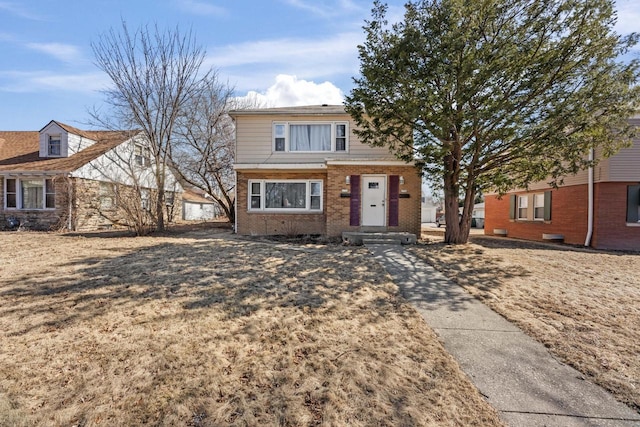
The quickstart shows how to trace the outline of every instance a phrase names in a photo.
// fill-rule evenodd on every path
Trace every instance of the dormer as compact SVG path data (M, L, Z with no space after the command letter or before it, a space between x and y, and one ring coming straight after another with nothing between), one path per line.
M52 120L50 123L40 130L39 145L39 157L53 158L64 157L68 157L69 153L68 145L69 134L59 124Z

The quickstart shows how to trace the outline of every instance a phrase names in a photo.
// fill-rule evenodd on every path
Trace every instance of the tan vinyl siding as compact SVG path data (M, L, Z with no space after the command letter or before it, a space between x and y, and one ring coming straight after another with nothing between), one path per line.
M636 182L640 181L640 139L635 139L632 147L624 149L609 159L610 165L610 171L607 181L618 182Z
M341 115L317 116L304 116L256 115L254 116L236 116L236 123L237 132L236 137L237 144L236 149L236 163L242 164L251 163L323 163L328 159L348 159L352 158L365 159L381 159L396 160L386 147L374 147L361 143L353 133L355 125L349 116ZM349 122L348 152L301 153L283 152L273 152L272 130L274 122Z

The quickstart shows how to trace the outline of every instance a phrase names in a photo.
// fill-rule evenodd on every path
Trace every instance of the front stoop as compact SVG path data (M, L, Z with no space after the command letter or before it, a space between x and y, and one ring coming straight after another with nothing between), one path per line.
M403 232L342 232L342 238L343 242L354 245L373 244L400 244L404 245L411 244L415 244L417 239L416 235L414 234Z

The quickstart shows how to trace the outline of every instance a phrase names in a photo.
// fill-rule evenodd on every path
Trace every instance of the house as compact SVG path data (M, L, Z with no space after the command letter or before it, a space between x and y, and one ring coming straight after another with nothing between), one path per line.
M39 131L0 131L0 228L12 228L20 224L28 228L46 230L56 229L77 230L93 230L117 224L127 225L131 214L148 212L155 187L154 171L148 146L140 136L130 132L120 131L85 131L56 121L52 121ZM169 220L179 215L180 203L174 199L180 195L181 188L169 172L166 178L166 216ZM131 200L138 201L137 212L132 212ZM140 189L135 197L131 197L133 188Z
M307 234L339 236L346 231L384 231L420 233L421 180L416 166L397 160L387 147L373 147L362 143L354 133L355 124L342 105L319 105L314 106L237 110L230 113L236 124L235 170L237 179L236 215L235 232L245 235L262 235L279 234L288 235Z
M189 221L203 221L210 220L222 215L222 213L217 203L207 196L204 192L193 189L185 189L182 195L182 219Z
M592 170L582 171L574 175L565 177L563 184L556 189L543 182L531 184L529 190L512 191L501 198L494 194L485 196L485 234L502 235L529 240L556 240L571 244L590 246L601 249L630 250L640 250L640 139L635 139L632 147L623 149L612 157L602 159ZM640 118L632 118L631 123L640 127ZM595 159L601 154L595 149Z
M440 204L435 202L431 196L426 196L424 190L421 199L421 223L435 223L437 219L437 213L440 208Z

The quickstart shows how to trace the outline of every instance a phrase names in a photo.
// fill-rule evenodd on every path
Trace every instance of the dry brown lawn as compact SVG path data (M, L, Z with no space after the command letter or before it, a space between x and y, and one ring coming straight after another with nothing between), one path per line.
M183 426L254 425L304 426L314 425L395 426L430 425L500 425L496 412L484 401L421 318L398 294L398 289L364 249L329 245L302 245L236 239L212 230L194 230L185 233L143 237L81 236L34 233L0 233L0 425L110 426L115 425L179 425Z
M472 236L469 244L454 246L442 244L442 238L423 234L424 242L414 249L418 255L506 318L514 322L530 335L545 345L559 359L579 370L584 376L607 389L619 399L640 412L640 253L603 252L557 245L548 245L509 239Z

